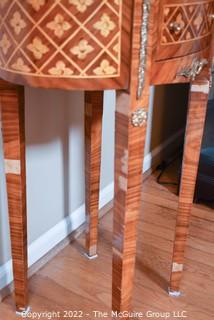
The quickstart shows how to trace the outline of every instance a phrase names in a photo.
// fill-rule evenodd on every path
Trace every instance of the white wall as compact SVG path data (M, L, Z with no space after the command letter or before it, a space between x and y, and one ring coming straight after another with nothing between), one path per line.
M67 216L79 208L84 202L84 129L83 96L83 92L72 92L57 90L47 90L26 88L26 152L27 174L27 196L29 245ZM102 189L112 183L113 179L114 118L115 100L115 93L109 90L105 95L102 164L101 187ZM6 196L6 191L3 167L2 142L2 137L0 137L0 239L0 266L10 259L9 233Z

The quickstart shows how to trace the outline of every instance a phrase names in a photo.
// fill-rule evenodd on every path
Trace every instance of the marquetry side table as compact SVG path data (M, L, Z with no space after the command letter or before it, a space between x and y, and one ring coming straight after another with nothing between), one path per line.
M182 177L170 286L170 295L179 295L179 287L184 261L184 252L188 229L205 117L210 78L211 54L211 44L213 29L214 0L54 0L1 0L0 6L0 95L5 166L8 196L16 304L18 313L28 308L27 281L27 245L24 114L24 85L46 88L61 88L69 90L87 90L85 95L86 169L87 253L90 258L96 257L99 180L103 89L117 89L116 124L114 224L113 249L113 269L112 308L116 311L130 310L133 284L136 248L136 229L140 200L143 161L150 85L173 83L190 83L190 94Z

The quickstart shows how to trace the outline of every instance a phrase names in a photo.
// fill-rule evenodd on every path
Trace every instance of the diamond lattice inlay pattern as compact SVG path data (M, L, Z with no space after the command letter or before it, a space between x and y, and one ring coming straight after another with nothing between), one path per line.
M116 0L15 0L0 0L0 69L15 73L33 76L71 78L111 78L120 76L121 54L120 55L121 45L122 1Z
M211 30L212 19L208 18L212 12L213 14L214 4L213 0L202 3L188 1L188 4L176 5L168 5L164 6L164 23L162 33L162 45L166 44L190 41L200 38L210 34ZM179 31L172 30L172 25L177 23L182 29Z

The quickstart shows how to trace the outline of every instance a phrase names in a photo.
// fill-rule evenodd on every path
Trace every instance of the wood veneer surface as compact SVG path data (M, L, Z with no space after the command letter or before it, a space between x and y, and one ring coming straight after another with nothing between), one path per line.
M8 86L4 81L0 80L0 102L1 128L3 140L4 158L5 162L4 165L6 177L7 190L10 228L11 248L13 261L14 281L17 310L25 307L28 299L27 282L27 227L26 204L26 179L25 156L25 136L24 113L24 87Z
M55 1L49 0L40 1L30 0L5 0L0 2L0 76L6 80L17 83L43 87L49 87L69 89L96 89L128 87L130 41L131 19L133 2L128 0L119 1L103 0L80 1L70 0L59 0Z
M174 291L179 291L179 287L184 263L184 258L185 244L188 236L188 232L191 218L191 211L194 195L200 155L201 145L203 134L207 108L209 87L210 84L208 80L206 83L193 82L190 86L189 106L187 120L185 139L183 164L182 167L182 172L180 188L180 197L178 210L174 244L172 273L170 283L170 289Z
M97 252L97 237L98 229L99 199L100 179L101 171L100 173L101 159L102 131L103 108L104 96L104 92L102 91L91 92L87 91L85 94L85 187L86 185L85 194L86 220L87 221L86 234L86 253L91 257L96 256Z
M131 79L128 91L118 91L116 114L116 145L115 204L113 250L113 308L118 311L129 310L131 306L132 286L132 280L134 274L136 243L136 230L140 197L141 175L146 127L136 128L131 125L131 114L141 107L148 112L149 98L149 84L172 83L181 81L190 82L190 76L178 78L177 72L192 70L194 59L209 59L210 53L210 48L203 50L204 36L198 39L199 33L193 37L193 54L189 55L192 51L185 47L180 39L175 39L179 47L184 49L183 53L178 53L183 59L173 59L175 49L167 51L168 56L163 57L168 61L156 62L162 59L160 51L156 56L157 44L159 40L157 18L159 14L157 4L163 4L168 2L151 0L148 39L145 83L141 98L136 101L136 95L138 84L140 37L142 18L142 0L136 0L132 2L126 0L122 1L124 10L122 24L120 18L107 23L108 36L120 20L119 34L123 31L122 55L118 58L122 61L120 73L113 80L112 75L117 68L111 65L107 59L103 58L93 71L99 77L90 79L89 75L84 74L85 70L82 65L81 61L77 61L76 67L83 68L78 79L70 82L67 78L72 78L73 74L62 60L57 60L48 70L50 77L40 76L43 64L48 64L49 60L45 61L45 54L50 51L50 47L41 39L44 35L38 36L43 30L41 26L34 34L34 27L31 32L28 45L21 41L17 47L22 53L27 49L33 57L29 60L35 64L36 59L41 61L41 65L36 77L26 75L28 67L23 60L17 59L11 66L16 68L21 66L21 78L6 68L12 60L11 56L3 59L2 54L7 56L12 48L8 23L12 26L14 32L18 34L25 24L20 24L20 17L17 12L13 12L10 20L8 15L14 4L19 4L23 12L23 4L18 0L14 0L5 12L0 41L1 55L1 71L0 76L15 83L21 83L45 87L57 87L67 89L84 88L97 90L104 88L128 88L127 80ZM82 34L75 46L68 49L80 60L86 59L88 71L91 67L90 54L92 48L86 39L87 54L78 44L82 41ZM44 19L39 19L39 11L42 16L52 10L52 2L40 1L27 1L38 14L38 20L35 26L35 30ZM201 7L199 4L200 0L196 0L187 10L191 11L199 5L201 11L207 13L213 9L213 1L201 0ZM56 37L67 28L65 20L60 28L56 27L58 16L52 16L53 20L49 22L44 26L53 31ZM85 11L92 5L99 2L94 0L84 5L79 2L69 0L69 3L76 3L76 11ZM107 32L102 22L105 13L102 7L100 21L92 24L101 34ZM210 62L207 66L196 79L208 81L210 69ZM173 0L173 6L186 7L187 1ZM132 4L134 8L133 15L132 37L130 33ZM8 0L4 0L1 6L5 9L8 5ZM101 5L105 3L109 8L113 6L107 1L101 1ZM55 58L63 50L59 45ZM64 7L64 0L58 0L57 3ZM208 27L208 33L211 34L212 22ZM113 2L121 8L120 1ZM49 44L53 39L46 37ZM131 51L129 48L131 37L132 41ZM131 52L131 64L128 56ZM81 24L81 31L86 31ZM60 19L64 18L64 11ZM94 37L90 33L90 40ZM11 54L15 56L16 50ZM205 11L206 5L210 6ZM26 39L30 36L27 32ZM126 67L122 72L122 66ZM119 18L120 12L117 12Z
M171 59L176 57L180 57L203 50L209 46L210 44L212 33L212 25L213 21L210 16L214 11L214 0L208 0L162 0L160 3L159 26L158 37L157 60ZM181 29L180 31L173 31L172 26L174 24L178 24Z

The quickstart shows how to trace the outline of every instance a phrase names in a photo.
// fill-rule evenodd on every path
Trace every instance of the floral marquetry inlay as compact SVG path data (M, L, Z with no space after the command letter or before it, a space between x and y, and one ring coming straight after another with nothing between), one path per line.
M3 36L1 40L0 41L0 47L5 55L7 54L9 47L10 49L11 44L10 40L9 40L7 35L5 34L3 34Z
M69 76L73 74L73 72L69 67L68 69L63 61L58 61L56 64L56 66L50 69L49 72L51 75L58 76Z
M21 12L16 11L13 15L12 19L10 20L10 24L16 34L20 34L20 33L26 26L26 24L20 13Z
M46 0L27 0L27 4L28 3L32 6L35 11L39 11L41 7L45 4Z
M50 22L47 24L47 28L48 28L53 31L56 36L58 37L62 37L64 35L65 31L67 31L71 28L71 24L69 22L65 21L64 17L60 14L57 14L54 19L54 20Z
M121 74L121 45L122 23L122 0L20 0L0 0L0 70L9 71L13 73L24 74L28 76L43 77L49 78L53 77L66 78L106 78L119 77Z
M92 5L94 1L95 0L69 0L70 3L76 6L77 10L81 12L85 12L87 10L88 6Z
M101 35L105 37L107 37L110 33L111 31L115 29L116 25L115 24L110 18L107 14L103 14L100 20L94 24L94 28L100 31Z
M76 55L80 60L82 60L86 58L88 54L92 52L95 49L90 45L89 44L87 40L82 40L77 44L79 45L75 46L70 50L72 54Z
M22 58L18 58L16 62L13 65L12 63L12 68L18 71L22 71L28 73L32 70L24 63L24 62Z
M35 38L34 38L32 43L30 43L27 47L28 50L32 52L35 58L39 60L40 59L41 59L43 55L49 51L48 47L44 44L43 44L41 39L37 37Z
M95 69L94 72L97 75L113 75L116 71L116 69L112 66L110 64L108 60L103 60L100 65L100 66Z

